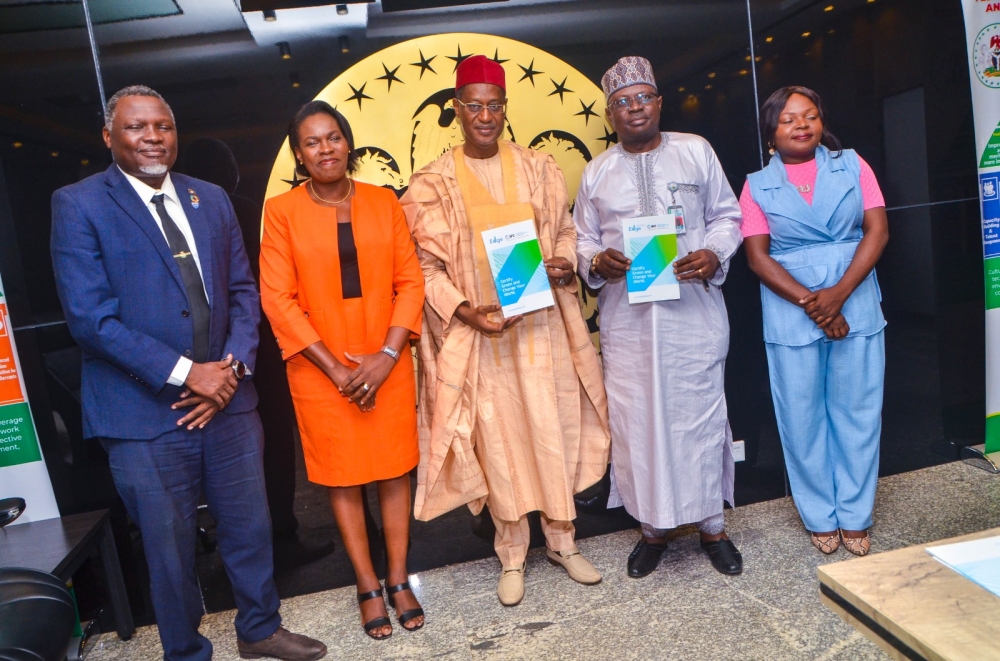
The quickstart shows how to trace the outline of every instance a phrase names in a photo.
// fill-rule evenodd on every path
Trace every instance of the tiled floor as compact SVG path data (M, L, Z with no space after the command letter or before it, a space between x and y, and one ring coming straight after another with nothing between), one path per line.
M515 608L503 608L494 596L499 564L492 558L419 573L417 593L427 612L427 624L420 632L406 633L398 626L389 641L369 641L362 631L352 586L284 600L282 610L288 628L320 638L331 648L327 659L508 659L554 660L627 659L847 660L886 659L879 649L819 603L816 566L850 558L844 549L827 559L812 548L789 498L741 507L727 513L728 531L744 554L745 572L736 578L717 575L699 548L694 528L677 530L659 570L645 579L629 579L624 572L625 559L637 537L633 530L582 540L579 546L605 577L600 585L588 587L573 583L561 569L551 566L537 548L529 555L524 602ZM877 552L1000 526L1000 478L958 462L885 478L880 482L872 547ZM88 658L92 661L158 659L161 655L155 628L145 627L126 643L106 633ZM217 660L237 659L232 622L233 611L207 615L201 629L215 644Z

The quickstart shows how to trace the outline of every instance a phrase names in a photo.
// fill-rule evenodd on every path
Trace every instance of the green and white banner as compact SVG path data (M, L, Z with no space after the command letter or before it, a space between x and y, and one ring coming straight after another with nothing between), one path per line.
M11 525L60 517L49 477L40 449L30 408L27 399L4 293L2 281L0 281L0 498L21 497L27 504L24 514Z
M985 450L986 454L1000 452L1000 3L980 0L963 0L969 58L977 156L979 157L979 177L983 235L986 323L986 429Z

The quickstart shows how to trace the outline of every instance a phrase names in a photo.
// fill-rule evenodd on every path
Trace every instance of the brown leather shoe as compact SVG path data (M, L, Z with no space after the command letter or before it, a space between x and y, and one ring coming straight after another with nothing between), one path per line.
M255 643L250 643L237 639L239 655L241 659L252 659L273 658L285 661L313 661L323 658L327 653L327 647L321 642L308 637L290 632L283 627L279 627L275 633L270 637Z

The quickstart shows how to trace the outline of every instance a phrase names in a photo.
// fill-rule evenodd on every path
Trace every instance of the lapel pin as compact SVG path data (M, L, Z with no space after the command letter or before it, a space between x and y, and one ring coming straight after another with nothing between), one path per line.
M188 191L190 195L190 201L193 209L198 209L200 205L199 199L197 195L193 189L189 188Z

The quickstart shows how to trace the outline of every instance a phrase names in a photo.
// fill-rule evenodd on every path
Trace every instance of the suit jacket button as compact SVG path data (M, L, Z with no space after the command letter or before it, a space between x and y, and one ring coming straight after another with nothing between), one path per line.
M183 318L184 317L188 317L190 316L190 312L187 310L182 310L181 314Z
M192 352L189 348L189 350L185 350L184 354L186 358L187 357L190 358L192 354Z

